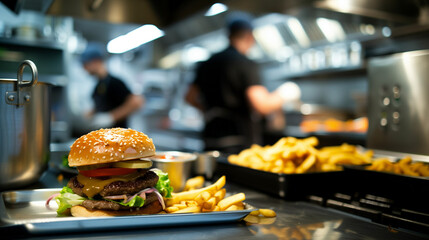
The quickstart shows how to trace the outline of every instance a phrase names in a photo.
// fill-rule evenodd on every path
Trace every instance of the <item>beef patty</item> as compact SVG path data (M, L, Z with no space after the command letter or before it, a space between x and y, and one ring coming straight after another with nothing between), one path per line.
M125 206L121 205L118 203L110 201L104 200L84 200L82 204L82 206L90 210L116 210L114 211L132 209L132 207ZM143 207L150 205L152 203L158 199L155 193L148 193L150 194L146 194L146 199Z
M135 180L126 182L120 181L116 181L104 186L103 190L98 194L103 197L106 196L120 195L123 194L134 194L146 188L155 187L157 182L159 178L157 174L152 171L141 171L141 176L137 177ZM77 180L77 176L71 178L67 185L69 187L73 190L74 193L84 197L87 197L83 192L82 188L85 186Z

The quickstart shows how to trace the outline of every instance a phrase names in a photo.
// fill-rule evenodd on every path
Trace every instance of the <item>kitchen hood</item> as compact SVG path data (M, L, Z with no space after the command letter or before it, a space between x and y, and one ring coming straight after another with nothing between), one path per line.
M428 25L429 0L281 0L227 0L219 1L228 6L228 12L208 17L203 15L216 1L186 0L76 0L72 1L62 0L0 0L13 11L17 13L21 10L29 10L38 11L51 16L72 16L75 20L75 29L85 38L89 41L95 41L106 43L113 38L143 24L154 24L165 32L165 36L156 41L162 51L170 51L185 46L189 43L208 35L224 31L225 18L233 11L245 11L255 16L255 24L258 29L270 25L266 30L273 32L277 31L284 44L292 48L305 48L333 42L340 42L344 40L355 40L359 41L372 38L394 34L395 29L407 30L416 26ZM323 30L323 28L332 28L337 30L330 33ZM90 23L104 23L101 29ZM281 17L268 17L268 15L276 15Z

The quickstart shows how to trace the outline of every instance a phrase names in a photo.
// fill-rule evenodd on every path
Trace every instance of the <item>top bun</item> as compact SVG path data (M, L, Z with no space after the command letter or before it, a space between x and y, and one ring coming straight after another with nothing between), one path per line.
M82 136L75 141L71 147L68 159L69 166L83 166L88 165L108 163L134 159L151 156L155 155L155 147L151 138L143 133L131 129L117 128L113 128L111 129L102 129L94 131Z

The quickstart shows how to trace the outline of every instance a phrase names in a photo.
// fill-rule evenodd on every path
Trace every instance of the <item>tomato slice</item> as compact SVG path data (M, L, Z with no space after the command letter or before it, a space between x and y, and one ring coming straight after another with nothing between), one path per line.
M124 175L132 173L136 171L137 171L137 169L125 168L97 168L99 169L87 170L78 170L80 171L78 172L87 177L100 177L107 176Z

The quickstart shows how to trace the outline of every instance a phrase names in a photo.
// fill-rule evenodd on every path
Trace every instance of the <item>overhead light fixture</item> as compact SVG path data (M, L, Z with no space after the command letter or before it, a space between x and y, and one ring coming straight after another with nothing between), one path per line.
M213 16L219 14L228 10L228 8L225 4L219 3L214 3L205 14L205 16Z
M346 38L344 30L341 25L337 20L328 19L324 18L317 18L316 23L317 21L317 24L328 41L331 42L341 41L345 39Z
M273 56L274 56L278 53L279 49L283 48L285 45L285 43L280 33L276 27L275 25L266 25L257 28L253 31L255 37L257 41L266 52Z
M155 26L151 24L146 24L126 34L113 39L107 44L107 50L109 53L113 53L117 54L126 52L163 36L164 36L164 32Z
M299 20L295 18L290 18L289 20L288 18L287 24L293 35L301 47L309 47L311 43L310 40L303 27Z

